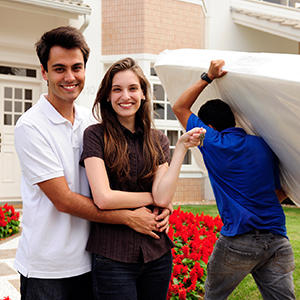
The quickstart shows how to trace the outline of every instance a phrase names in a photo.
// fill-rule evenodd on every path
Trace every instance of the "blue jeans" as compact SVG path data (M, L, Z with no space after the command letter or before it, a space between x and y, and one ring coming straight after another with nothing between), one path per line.
M243 279L250 273L251 273L262 295L263 299L267 300L271 300L295 299L293 279L292 273L295 267L293 252L292 248L287 238L282 236L268 233L261 234L257 233L251 234L244 234L231 237L226 237L221 235L215 246L214 250L208 264L208 273L205 285L205 300L221 300L226 299Z
M73 277L68 278L56 279L50 279L28 278L21 275L21 289L20 287L21 295L21 300L83 300L81 299L90 300L94 300L92 285L92 273L90 272L85 274Z
M170 250L165 255L158 259L144 264L142 254L139 258L138 263L125 263L112 260L99 255L93 254L93 282L95 299L100 300L134 300L138 299L143 300L165 300L167 295L168 287L172 270L172 255Z

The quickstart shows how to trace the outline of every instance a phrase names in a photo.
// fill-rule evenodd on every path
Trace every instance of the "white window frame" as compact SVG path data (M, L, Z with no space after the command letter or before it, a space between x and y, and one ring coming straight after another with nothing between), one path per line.
M162 131L167 135L167 130L174 131L179 131L183 132L183 128L178 120L172 120L162 119L164 120L158 119L154 119L154 123L156 128ZM182 173L183 172L200 172L200 170L192 153L191 154L191 164L183 164L181 168ZM162 85L160 81L158 76L150 76L151 91L153 91L153 85L156 84ZM165 91L165 101L167 101L167 96ZM170 150L171 149L176 147L170 146ZM165 117L167 112L165 110Z

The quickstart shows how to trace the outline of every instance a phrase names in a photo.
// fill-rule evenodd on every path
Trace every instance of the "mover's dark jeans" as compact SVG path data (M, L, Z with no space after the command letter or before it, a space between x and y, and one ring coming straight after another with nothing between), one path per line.
M249 273L251 273L262 295L265 300L284 300L295 300L293 278L292 274L295 268L293 252L291 245L286 237L269 233L261 233L255 230L251 233L243 234L232 237L228 237L221 235L215 246L214 250L208 264L208 274L205 285L205 300L224 300Z

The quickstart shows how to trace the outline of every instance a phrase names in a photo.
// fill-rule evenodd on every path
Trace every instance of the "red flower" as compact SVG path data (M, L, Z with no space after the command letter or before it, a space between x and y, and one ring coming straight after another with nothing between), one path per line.
M179 275L181 271L182 267L182 265L177 265L179 264L175 265L174 264L173 271L173 276L175 277Z
M19 216L19 212L16 213L14 208L13 205L8 205L7 203L3 205L3 207L0 206L0 239L2 239L12 235L13 234L18 232L19 230L19 223L20 225Z
M179 293L179 300L186 300L186 291L184 288L180 290Z
M172 215L170 218L170 225L169 236L173 241L176 246L172 249L173 259L173 271L171 278L167 299L177 300L186 299L198 299L198 295L204 292L204 284L206 276L207 263L222 226L222 222L219 216L215 218L203 214L194 216L191 212L183 212L179 207Z
M183 253L185 257L188 257L189 255L189 246L188 245L184 245L182 248Z

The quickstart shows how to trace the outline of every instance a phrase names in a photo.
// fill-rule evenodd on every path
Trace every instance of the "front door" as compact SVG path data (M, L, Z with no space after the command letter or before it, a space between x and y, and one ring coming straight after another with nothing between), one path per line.
M11 81L7 80L1 80L0 83L0 201L2 201L21 199L20 186L21 171L14 145L14 127L19 117L27 110L34 105L38 98L39 84L28 82Z

